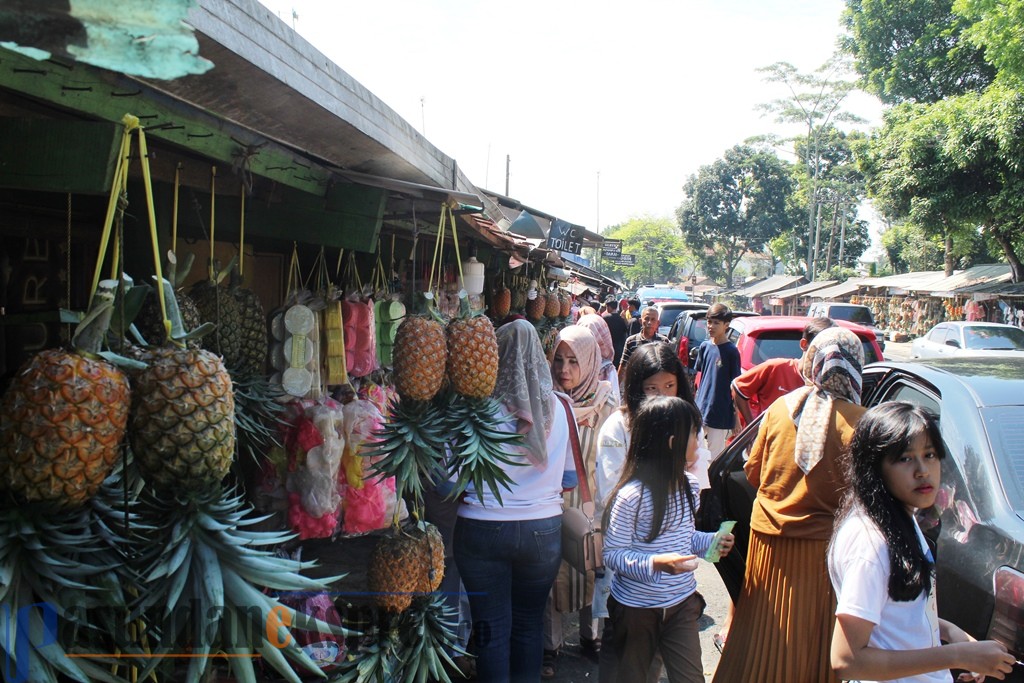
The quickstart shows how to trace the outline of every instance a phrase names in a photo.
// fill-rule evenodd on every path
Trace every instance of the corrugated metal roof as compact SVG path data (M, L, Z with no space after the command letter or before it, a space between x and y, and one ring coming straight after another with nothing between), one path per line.
M879 288L900 289L910 291L928 291L933 285L946 277L943 271L921 271L910 273L893 275L876 278L868 285L863 285L873 288Z
M776 298L784 300L795 297L804 296L821 289L835 285L838 281L831 280L829 281L817 281L805 284L790 290L777 294Z
M749 297L760 296L778 291L792 286L796 283L805 282L805 278L802 276L774 275L760 282L732 293L736 296Z
M999 296L1024 296L1024 282L1015 283L1003 281L991 282L972 286L959 290L963 293L981 293Z
M1006 264L986 264L975 266L934 283L927 290L933 296L954 296L964 289L982 284L1009 281L1012 277L1010 266Z
M814 292L809 296L814 299L820 299L824 300L841 298L849 296L857 292L863 287L870 287L877 278L851 278L843 282Z

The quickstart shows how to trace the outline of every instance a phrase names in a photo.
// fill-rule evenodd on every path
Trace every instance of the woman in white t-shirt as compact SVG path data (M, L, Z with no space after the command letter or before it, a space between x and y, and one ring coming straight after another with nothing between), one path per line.
M940 482L940 460L945 456L936 416L919 407L905 402L889 402L868 410L859 421L851 441L846 469L851 483L828 554L829 572L838 600L831 650L831 664L843 680L872 681L896 681L900 683L948 683L951 669L966 669L958 681L982 681L986 675L1002 680L1015 661L1003 645L994 641L978 642L958 627L938 617L934 584L934 561L914 516L916 510L933 506Z

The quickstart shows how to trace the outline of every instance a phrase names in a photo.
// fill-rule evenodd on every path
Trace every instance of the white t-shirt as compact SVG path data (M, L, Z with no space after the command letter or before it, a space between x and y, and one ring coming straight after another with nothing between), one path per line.
M630 436L626 424L625 412L615 409L603 423L598 436L598 449L596 457L596 478L595 505L599 512L603 510L613 489L618 482L624 467ZM708 489L710 485L708 470L711 452L702 446L697 449L697 460L688 471L697 478L700 490ZM698 443L703 444L705 439L702 427L698 436Z
M511 465L500 462L500 468L512 479L511 490L500 487L501 504L494 498L489 488L478 493L471 482L467 488L463 503L458 510L458 516L480 520L509 521L544 519L559 515L562 511L562 483L564 471L575 471L575 466L569 445L569 435L567 417L563 404L552 394L552 425L546 440L547 456L546 466L542 468L531 464L521 455L523 465ZM503 431L513 431L517 425L513 422L504 426ZM522 452L522 447L515 447L517 451Z
M879 529L861 510L851 514L837 530L829 549L828 560L830 577L838 598L836 614L853 616L876 624L869 639L869 646L887 650L915 650L941 646L936 605L934 583L929 597L922 592L917 599L907 602L892 601L888 593L890 570L888 547ZM897 679L887 679L897 683L947 683L951 680L948 669L935 672ZM915 519L914 527L923 549L928 553L928 547Z

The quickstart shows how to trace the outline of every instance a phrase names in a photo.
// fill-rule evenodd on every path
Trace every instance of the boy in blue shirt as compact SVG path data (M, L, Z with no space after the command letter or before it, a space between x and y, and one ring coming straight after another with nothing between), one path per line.
M697 390L695 402L702 415L708 446L713 461L725 447L727 437L735 427L735 408L731 393L731 382L742 373L738 348L727 339L728 326L733 316L729 307L721 303L715 303L707 310L706 319L709 339L703 342L699 348L695 365L697 376Z

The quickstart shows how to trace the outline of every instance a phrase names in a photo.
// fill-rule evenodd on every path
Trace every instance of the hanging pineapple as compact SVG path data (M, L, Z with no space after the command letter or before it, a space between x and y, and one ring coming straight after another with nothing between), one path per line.
M437 318L426 315L408 315L397 328L392 354L394 363L393 380L397 391L402 398L420 401L429 401L438 393L444 381L447 358L447 352L445 332L443 325Z
M516 276L513 280L513 286L511 300L511 310L518 312L523 312L527 303L528 289L528 281L524 278L520 276Z
M182 286L190 271L195 258L195 254L189 253L180 268L174 251L168 251L164 273L171 286L175 289L184 329L191 330L198 328L202 322L202 315L196 303L183 291ZM158 292L154 289L147 295L143 306L134 320L134 325L148 344L161 345L167 343L166 333L164 327L164 318L161 310ZM191 348L199 348L199 339L189 339L187 345Z
M559 289L560 312L559 315L564 319L570 316L572 308L572 298L565 290Z
M241 287L240 279L235 270L236 259L232 259L228 267L212 278L194 285L190 293L198 308L203 322L213 322L216 326L213 332L203 338L203 348L221 355L227 368L234 374L243 377L261 374L264 370L268 346L264 309L256 294L250 290ZM227 288L219 284L230 275L230 284Z
M75 351L45 350L35 355L18 371L0 403L0 482L21 501L50 503L59 506L77 506L90 498L109 474L120 454L128 418L129 384L121 370L98 357L112 314L117 281L104 280L93 299L89 314L76 330L72 342Z
M493 290L491 304L491 315L493 319L500 322L504 320L510 313L512 306L512 293L505 285L503 272L501 282L499 286Z
M543 289L539 287L537 281L535 280L530 282L530 288L526 294L525 312L526 318L533 323L538 323L543 320L546 312L547 304L547 299Z
M546 318L553 321L559 317L561 312L561 301L557 292L550 290L545 291L546 297L546 305L544 314Z
M416 595L429 593L438 590L444 574L444 549L442 537L436 526L425 522L420 522L403 528L393 527L381 537L371 554L367 575L368 589L373 595L375 603L387 611L398 613L408 609Z

